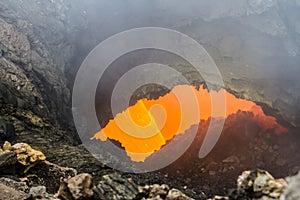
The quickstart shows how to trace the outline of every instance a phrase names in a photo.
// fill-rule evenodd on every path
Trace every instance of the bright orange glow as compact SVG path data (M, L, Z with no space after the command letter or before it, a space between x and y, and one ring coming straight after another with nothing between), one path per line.
M94 135L93 139L99 139L103 142L108 138L119 141L126 151L128 156L134 161L143 161L155 151L160 149L167 141L172 139L175 135L183 133L193 125L198 123L202 120L206 120L211 117L214 118L226 118L230 115L242 111L252 112L259 121L259 126L264 130L274 128L276 133L286 132L287 130L278 123L274 117L265 115L261 107L250 101L238 98L223 89L216 91L209 91L201 86L198 91L194 86L184 85L180 85L175 87L167 94L155 100L141 99L134 105L128 108L121 113L117 114L113 120L110 120L106 127ZM226 96L226 105L220 100ZM195 109L194 105L198 105L198 108ZM212 113L212 105L215 106Z

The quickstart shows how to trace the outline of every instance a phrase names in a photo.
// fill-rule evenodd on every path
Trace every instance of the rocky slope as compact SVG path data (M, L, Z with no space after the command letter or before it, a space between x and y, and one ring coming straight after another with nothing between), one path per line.
M62 127L67 128L70 120L70 109L68 106L70 99L70 92L66 85L66 79L64 75L64 69L70 58L72 51L70 50L71 46L66 44L65 35L67 34L65 28L63 18L64 13L57 8L60 4L51 4L51 2L42 2L41 6L38 1L30 1L15 3L8 1L1 1L0 4L0 61L1 67L0 72L0 85L1 89L0 96L1 105L0 110L1 121L5 130L11 123L14 127L16 135L21 135L32 134L28 137L34 137L35 133L28 133L29 131L36 132L36 135L47 135L59 133ZM0 137L8 137L11 135L7 134ZM58 58L57 54L61 55ZM12 130L7 132L13 132Z
M107 200L132 199L137 200L141 199L146 200L193 200L177 189L171 188L165 184L160 185L158 184L140 186L131 179L117 173L108 173L102 176L96 181L93 180L93 176L87 173L78 173L74 168L62 167L47 161L43 153L34 149L29 145L25 143L19 143L12 145L6 141L2 148L0 148L0 199L24 199L75 200L98 200L96 199ZM216 196L211 199L228 199L237 200L241 199L258 200L267 200L272 199L291 200L299 198L299 175L292 177L288 177L286 180L282 179L275 179L271 174L266 171L257 169L259 170L245 171L237 178L236 189L232 189L227 196ZM206 199L205 194L198 194L195 199Z

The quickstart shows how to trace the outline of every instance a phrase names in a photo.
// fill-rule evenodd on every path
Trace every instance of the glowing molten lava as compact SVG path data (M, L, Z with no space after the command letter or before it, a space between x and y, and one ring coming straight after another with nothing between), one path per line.
M119 141L126 151L128 156L134 161L143 161L155 151L160 149L167 141L172 139L175 135L186 132L192 125L197 124L202 120L206 120L211 117L216 118L226 118L230 115L242 111L252 112L259 121L259 126L264 130L274 128L276 133L286 132L287 130L278 123L274 117L265 115L261 107L250 101L238 98L223 89L216 91L209 91L201 86L198 91L194 86L184 85L180 85L173 88L172 91L156 100L141 99L134 105L128 108L121 113L117 114L113 120L110 120L106 127L94 135L93 139L99 139L103 142L108 138ZM214 101L214 106L225 106L225 112L219 112L223 109L215 109L212 114L212 101ZM217 101L226 95L226 105ZM194 100L198 106L198 110L192 107Z

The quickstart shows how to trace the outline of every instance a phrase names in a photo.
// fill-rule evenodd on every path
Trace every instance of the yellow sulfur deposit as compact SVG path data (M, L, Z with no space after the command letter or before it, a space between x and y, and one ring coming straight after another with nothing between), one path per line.
M16 153L17 157L17 161L21 164L25 166L29 166L39 161L42 161L46 159L45 155L40 151L34 149L29 145L25 143L19 143L12 145L8 142L6 141L3 146L3 150L12 151L13 151Z

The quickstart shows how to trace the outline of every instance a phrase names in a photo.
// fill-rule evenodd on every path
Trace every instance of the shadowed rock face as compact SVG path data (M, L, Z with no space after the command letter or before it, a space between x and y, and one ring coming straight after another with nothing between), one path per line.
M12 123L17 135L21 137L21 135L31 137L35 135L53 135L54 138L62 134L60 129L69 130L72 123L70 109L68 105L70 98L70 92L66 85L66 79L64 70L70 58L71 53L70 46L65 39L66 32L64 22L64 10L59 8L60 3L54 4L47 2L30 1L20 2L0 1L0 89L0 115L2 120L8 122ZM43 145L38 143L39 147Z

